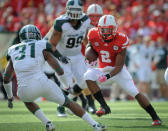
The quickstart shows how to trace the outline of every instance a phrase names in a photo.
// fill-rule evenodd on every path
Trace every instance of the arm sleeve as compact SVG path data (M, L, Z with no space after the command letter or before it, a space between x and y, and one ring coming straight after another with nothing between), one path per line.
M62 27L61 22L62 24L61 20L57 20L57 18L54 23L54 29L57 31L62 32Z
M95 34L95 30L94 29L90 29L87 36L88 39L91 43L93 41Z
M58 60L61 56L62 58L62 56L58 50L55 50L53 54L54 54L54 55Z
M45 50L50 52L53 53L52 47L50 43L47 41L46 45L46 49Z
M48 42L46 44L46 49L44 50L51 52L58 60L61 56L62 58L62 56L58 50L53 51L52 48L51 44Z
M123 33L121 37L122 41L121 39L122 43L121 47L122 45L122 49L126 48L129 44L129 40L127 36L124 34Z
M121 52L128 47L129 43L129 39L128 38L125 34L121 33L119 33L117 39L118 37L118 42L117 47L118 45L119 49L116 49L118 48L114 46L113 48L116 50L117 50L119 51L117 52Z
M39 45L37 46L39 51L41 52L42 51L43 53L44 50L49 52L53 53L52 46L47 40L42 40L37 43Z

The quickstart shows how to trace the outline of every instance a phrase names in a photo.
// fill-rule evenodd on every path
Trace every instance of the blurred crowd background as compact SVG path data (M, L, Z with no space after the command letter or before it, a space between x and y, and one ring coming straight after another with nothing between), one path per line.
M95 3L99 4L103 8L104 14L111 14L115 16L117 20L118 24L118 31L119 31L128 35L130 41L130 45L128 48L126 64L135 81L135 83L141 92L143 92L148 98L152 100L163 101L168 100L168 88L164 80L164 73L167 67L167 59L168 37L168 0L83 0L84 4L84 12L86 12L89 5ZM43 37L48 32L53 23L55 18L64 13L65 13L65 6L67 0L0 0L0 35L5 34L9 40L8 34L12 34L10 33L16 34L22 26L30 23L36 25L40 30ZM131 98L121 91L115 83L110 89L112 93L109 93L109 89L104 90L104 95L112 101L115 100L127 100ZM0 62L1 66L0 71L2 73L6 64L5 58L0 55ZM5 43L0 44L0 54Z

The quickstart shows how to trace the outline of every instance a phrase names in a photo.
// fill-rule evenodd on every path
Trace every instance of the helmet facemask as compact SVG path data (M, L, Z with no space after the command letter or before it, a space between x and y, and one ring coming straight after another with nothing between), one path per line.
M83 15L83 11L82 7L79 7L69 6L67 7L66 8L66 15L72 20L77 20L81 19L82 15Z
M87 14L91 20L91 23L92 25L97 27L100 17L103 15L103 10L101 6L97 4L92 4L88 7L87 12Z
M99 33L102 38L105 42L109 42L114 39L114 38L116 35L118 26L116 21L115 20L114 16L110 15L105 15L101 17L99 21L98 26Z
M113 26L98 26L99 32L104 41L108 41L107 42L112 40L115 36L116 34L117 28Z
M102 15L98 14L92 14L88 15L91 20L91 24L96 27L98 24L98 22L99 20Z
M30 39L41 40L42 38L40 33L36 32L28 32L28 39Z

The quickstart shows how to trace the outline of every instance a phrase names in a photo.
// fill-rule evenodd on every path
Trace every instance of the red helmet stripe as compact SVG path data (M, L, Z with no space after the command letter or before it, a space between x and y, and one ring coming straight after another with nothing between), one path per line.
M97 15L97 7L95 3L95 12Z
M104 24L106 24L107 16L105 16L104 20Z

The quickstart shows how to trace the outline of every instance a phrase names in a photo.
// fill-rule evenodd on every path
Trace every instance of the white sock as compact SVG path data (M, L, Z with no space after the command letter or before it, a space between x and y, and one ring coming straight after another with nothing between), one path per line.
M42 111L41 109L37 109L39 110L35 111L34 115L39 119L46 125L47 122L51 120L48 120L48 119Z
M98 123L86 112L85 113L82 117L83 120L87 122L92 126Z
M6 84L5 83L3 84L8 97L8 99L9 99L13 97L12 86L12 82L10 82Z

